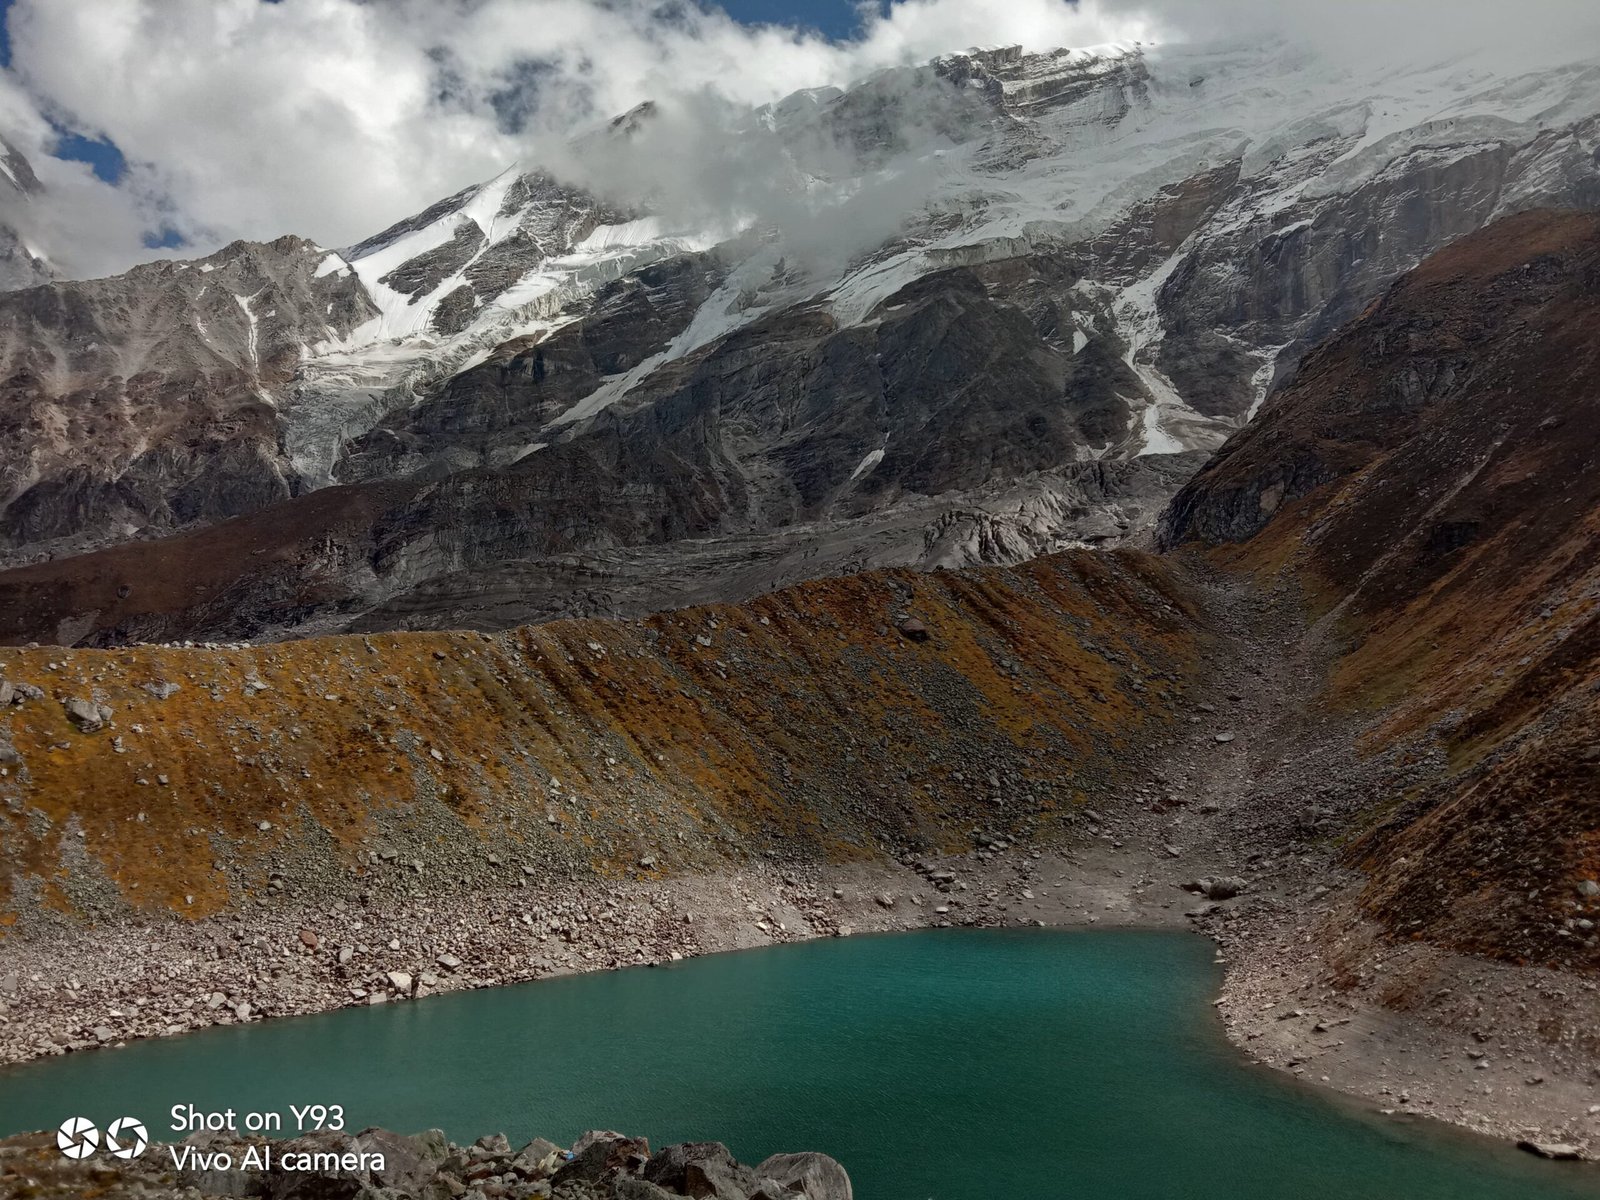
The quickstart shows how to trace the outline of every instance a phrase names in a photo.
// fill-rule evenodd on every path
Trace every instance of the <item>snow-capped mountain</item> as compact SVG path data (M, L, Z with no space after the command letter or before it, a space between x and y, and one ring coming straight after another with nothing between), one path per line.
M215 627L250 632L306 620L473 624L495 594L495 622L574 611L627 611L863 566L1016 559L1083 538L1118 538L1147 521L1193 460L1245 423L1309 346L1352 317L1425 254L1505 213L1542 206L1600 207L1600 69L1574 47L1572 64L1529 71L1486 55L1361 75L1278 44L1251 47L1111 46L1029 55L1014 49L969 52L735 115L703 163L680 115L645 104L584 140L561 170L514 167L350 248L328 251L297 239L229 247L201 263L144 266L120 278L0 295L0 420L17 434L5 462L4 533L19 556L243 516L276 576L256 593L281 598L289 580L314 576L318 596L287 611L233 606ZM111 603L77 637L141 636L173 627ZM262 562L215 568L253 576Z
M848 92L810 90L754 114L751 124L780 138L795 188L821 194L820 219L853 220L849 196L908 177L918 186L896 213L898 230L823 276L798 265L780 230L677 227L661 216L620 213L543 177L505 174L347 252L383 317L309 368L319 417L339 404L314 386L323 359L347 368L363 341L410 346L409 369L429 376L466 370L515 337L543 336L587 314L581 298L645 265L716 248L723 279L650 366L674 362L772 313L815 303L842 328L861 326L904 285L941 271L1047 255L1071 262L1079 275L1066 290L1072 319L1043 338L1063 350L1110 338L1135 377L1127 426L1077 449L1080 459L1213 447L1261 400L1285 350L1346 320L1375 290L1437 244L1505 212L1542 204L1593 203L1600 69L1586 63L1505 79L1483 62L1453 62L1370 81L1317 73L1316 63L1279 46L1268 52L1114 46L1028 57L1015 49L955 56L914 71L887 72ZM1289 294L1264 297L1278 312L1239 312L1264 256L1283 264ZM642 381L638 371L609 379L558 419L559 428L586 419ZM636 137L631 152L649 155L649 138Z

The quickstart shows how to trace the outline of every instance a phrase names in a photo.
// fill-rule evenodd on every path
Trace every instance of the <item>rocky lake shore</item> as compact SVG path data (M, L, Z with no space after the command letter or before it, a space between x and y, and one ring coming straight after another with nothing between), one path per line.
M1251 1059L1313 1085L1335 1089L1401 1120L1436 1118L1491 1136L1594 1155L1600 1148L1600 1061L1583 1041L1545 1037L1552 1019L1578 1030L1600 1023L1600 997L1591 981L1455 959L1406 946L1360 987L1332 979L1329 929L1353 890L1349 872L1296 856L1250 864L1245 876L1196 835L1175 846L1173 822L1138 813L1108 824L1092 842L1069 851L1031 849L1006 842L969 855L811 869L756 868L735 874L547 890L534 886L392 907L276 901L246 916L156 921L6 945L6 975L0 978L0 1063L71 1053L101 1053L132 1040L352 1006L424 1001L431 995L591 971L667 965L690 957L810 939L945 927L1190 928L1214 937L1224 973L1216 1006L1224 1033ZM1383 992L1403 984L1426 992L1415 1012L1397 1012Z

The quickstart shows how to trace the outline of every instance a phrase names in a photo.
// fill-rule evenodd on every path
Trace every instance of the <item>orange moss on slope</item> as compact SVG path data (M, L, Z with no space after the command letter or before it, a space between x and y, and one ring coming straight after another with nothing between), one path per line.
M629 870L642 855L683 868L776 848L817 858L868 855L891 843L959 844L976 825L1038 820L1120 771L1113 757L1162 726L1197 654L1195 612L1170 568L1149 556L1078 554L1004 571L879 573L810 583L740 605L683 610L637 622L569 621L496 635L416 633L337 637L254 647L0 650L0 678L45 692L0 718L19 759L0 780L0 909L23 911L46 902L89 911L99 877L115 886L115 904L203 915L241 901L278 865L365 873L374 851L400 841L431 857L430 875L449 874L451 861L491 845L565 871ZM1007 770L1007 789L1034 799L996 812L973 786L974 762ZM62 704L78 697L112 709L107 729L80 733ZM914 613L933 633L921 643L895 628L901 613Z

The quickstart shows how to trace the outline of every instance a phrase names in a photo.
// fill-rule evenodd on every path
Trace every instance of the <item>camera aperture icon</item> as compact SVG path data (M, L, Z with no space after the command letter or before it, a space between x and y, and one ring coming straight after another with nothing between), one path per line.
M115 1158L126 1160L137 1158L145 1152L149 1143L147 1127L139 1119L132 1117L121 1117L111 1123L103 1136L104 1147ZM92 1121L84 1117L71 1117L63 1122L57 1131L57 1143L62 1155L69 1159L82 1160L92 1156L102 1144L102 1134Z
M58 1146L62 1154L69 1159L84 1159L93 1154L99 1146L99 1132L92 1122L82 1117L70 1117L58 1128L57 1139Z
M134 1117L122 1117L111 1123L106 1132L105 1141L107 1150L115 1157L121 1159L133 1159L143 1154L148 1145L148 1133L144 1124Z

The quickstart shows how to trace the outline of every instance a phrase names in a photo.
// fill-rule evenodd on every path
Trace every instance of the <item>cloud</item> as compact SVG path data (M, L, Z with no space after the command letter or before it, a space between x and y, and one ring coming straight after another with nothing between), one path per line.
M1325 56L1368 67L1380 67L1396 61L1415 62L1441 60L1469 53L1487 52L1526 70L1550 61L1575 61L1575 43L1600 37L1600 11L1591 0L1523 0L1511 5L1502 0L1341 0L1337 3L1255 0L1143 0L1146 13L1170 40L1234 39L1266 33L1300 43Z
M160 199L113 187L95 176L87 163L61 160L51 156L59 136L30 96L7 73L0 73L0 135L25 157L45 191L45 198L25 198L9 187L0 188L0 221L18 232L29 247L59 266L73 262L126 264L136 257L149 257L141 242L148 221L137 210L146 205L153 215L161 209Z
M919 60L978 41L1052 45L1104 40L1112 28L1093 0L1076 9L1062 0L1012 0L1002 7L965 0L905 0L866 22L860 39L842 44L780 26L745 27L718 10L679 0L286 0L270 5L257 0L15 0L8 20L14 55L6 90L31 102L29 156L37 162L51 141L43 117L118 145L129 163L124 185L110 197L81 171L52 169L66 209L122 209L88 240L55 239L54 256L75 273L108 272L149 256L137 232L168 224L200 252L237 237L262 239L293 231L330 245L349 244L514 161L535 162L578 129L647 100L692 102L704 94L737 106L774 100L800 87L847 83L877 68Z
M858 37L841 43L781 26L746 27L693 0L211 0L13 0L9 20L14 66L0 76L0 131L19 143L53 193L50 214L32 216L53 257L74 274L106 273L151 256L140 235L167 225L203 253L234 238L268 239L292 231L333 246L350 244L505 166L560 162L573 134L649 99L673 117L658 135L681 156L651 183L689 203L706 177L726 170L725 204L758 203L736 191L773 164L757 138L739 150L739 164L717 159L716 138L746 107L778 99L800 88L852 83L875 71L979 44L1034 48L1275 31L1347 54L1508 43L1507 26L1534 42L1556 43L1588 12L1593 0L1526 0L1513 12L1481 0L1348 0L1340 5L1282 4L1272 0L898 0L884 12L869 5ZM80 166L48 159L53 123L115 142L129 162L125 180L113 190Z

